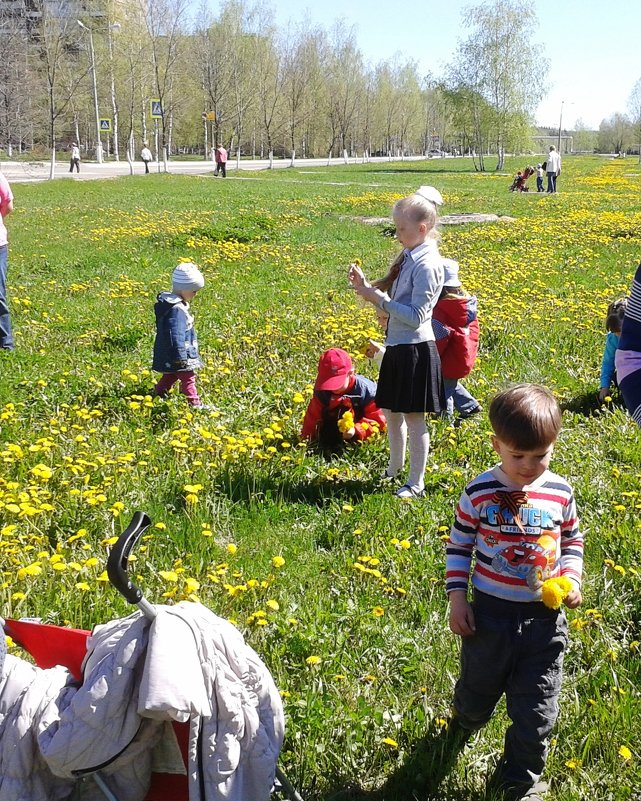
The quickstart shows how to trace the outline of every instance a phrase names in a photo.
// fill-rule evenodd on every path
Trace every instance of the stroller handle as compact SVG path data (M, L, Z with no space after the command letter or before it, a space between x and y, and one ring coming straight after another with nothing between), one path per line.
M124 597L128 601L133 604L139 604L143 599L143 592L128 578L128 560L131 553L141 536L151 524L151 519L145 512L135 512L129 525L114 545L109 554L107 564L107 573L110 582Z

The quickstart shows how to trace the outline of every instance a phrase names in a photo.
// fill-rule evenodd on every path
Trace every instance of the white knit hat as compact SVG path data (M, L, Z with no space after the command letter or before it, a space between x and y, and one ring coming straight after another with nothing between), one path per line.
M188 262L178 264L172 274L172 287L174 291L197 291L203 288L205 282L202 274L196 264Z
M443 198L440 192L435 187L426 185L418 188L415 193L420 196L438 206L443 205Z
M449 287L461 287L461 282L458 277L459 269L459 264L454 259L443 259L444 277L444 286Z

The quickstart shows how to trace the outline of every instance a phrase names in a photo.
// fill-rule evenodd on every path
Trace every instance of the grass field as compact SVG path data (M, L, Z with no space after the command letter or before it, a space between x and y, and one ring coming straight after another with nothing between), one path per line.
M442 228L441 252L460 261L463 284L478 296L482 337L479 363L466 384L485 406L495 391L517 380L549 385L564 406L564 429L551 467L573 483L586 538L584 605L569 615L572 630L559 720L546 770L556 801L620 801L641 798L641 563L641 436L615 399L598 410L596 400L607 303L627 291L641 252L641 167L633 161L567 157L556 196L508 193L511 175L475 174L465 160L273 171L223 180L159 175L102 181L15 185L16 210L10 219L10 288L18 350L0 358L0 550L2 614L86 627L128 612L103 575L108 547L138 508L147 512L156 524L138 551L136 577L150 600L196 598L236 623L269 666L284 697L288 730L281 765L307 800L378 797L464 801L483 798L485 779L501 752L505 709L451 762L441 736L457 671L458 643L447 627L443 541L464 484L494 462L485 414L455 427L442 419L433 422L425 501L401 503L375 481L387 462L384 437L329 462L300 443L297 435L322 349L341 345L355 355L358 370L373 376L371 363L359 355L368 337L380 337L371 308L360 305L346 283L347 264L359 257L369 277L381 276L398 248L385 225L366 225L360 218L387 216L392 202L424 183L437 185L446 199L443 213L490 212L513 219ZM199 374L200 394L217 409L193 414L179 395L164 403L152 398L153 302L180 257L200 263L208 283L193 305L205 367Z

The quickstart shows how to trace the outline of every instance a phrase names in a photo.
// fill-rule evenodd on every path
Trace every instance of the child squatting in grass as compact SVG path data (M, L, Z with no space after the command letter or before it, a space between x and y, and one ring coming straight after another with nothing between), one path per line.
M313 396L307 408L302 427L301 437L316 442L323 448L335 448L345 441L361 441L386 428L386 418L375 403L376 383L364 376L355 373L351 358L347 352L338 348L332 348L323 353L319 361ZM339 421L349 419L352 424L339 426Z
M437 219L436 206L442 204L442 197L436 188L425 186L395 204L392 211L397 237L404 249L394 262L387 277L370 285L358 264L350 265L348 278L356 293L389 315L385 341L386 348L381 364L375 401L384 412L387 422L390 454L385 476L394 479L404 467L408 436L410 448L410 469L407 481L395 494L401 498L421 497L424 493L424 477L430 440L425 418L425 412L440 413L445 407L444 390L439 357L432 326L432 312L443 286L443 260L439 252L435 227Z
M564 652L569 638L565 612L542 604L543 581L562 574L573 586L562 602L570 609L580 606L583 556L583 538L579 528L573 491L568 482L548 469L561 424L561 413L557 401L546 388L526 383L500 392L490 404L489 417L493 430L492 445L502 461L469 483L460 498L446 551L446 589L450 602L449 628L462 638L460 675L454 691L452 732L466 737L489 721L501 696L505 693L510 724L505 735L504 752L489 784L506 801L537 801L548 787L540 779L548 754L548 738L557 718ZM471 573L472 601L467 601Z
M204 277L195 264L189 262L179 264L172 273L172 292L159 292L154 308L156 323L156 335L154 344L152 369L163 374L153 390L155 395L165 398L174 384L179 381L181 392L185 395L190 406L197 408L205 408L197 392L195 371L203 366L199 354L197 337L193 317L190 311L190 303L198 292L204 285Z
M637 425L641 426L641 264L639 264L634 277L631 290L622 325L621 334L615 356L616 371L620 389L627 409Z

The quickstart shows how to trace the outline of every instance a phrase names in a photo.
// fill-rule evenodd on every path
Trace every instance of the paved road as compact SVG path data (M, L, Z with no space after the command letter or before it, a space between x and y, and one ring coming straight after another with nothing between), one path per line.
M99 164L90 161L82 162L80 166L80 174L69 172L68 162L62 160L56 164L55 179L84 180L130 175L130 168L127 161L110 161ZM50 166L48 161L1 161L0 169L10 182L24 182L43 181L49 178ZM214 164L210 161L168 161L168 172L175 174L190 174L194 175L213 174ZM241 160L240 172L268 169L269 164L268 160ZM296 159L296 168L315 168L328 166L327 158L319 159ZM133 162L134 174L139 175L145 174L143 162ZM275 160L273 162L274 168L289 168L290 160ZM236 170L236 160L228 162L227 172L233 175ZM372 157L369 162L376 163L390 162L388 157ZM341 166L345 163L343 159L334 158L331 162L331 166ZM426 161L421 155L404 159L408 161ZM350 159L349 164L361 164L363 159ZM158 165L154 163L150 167L151 172L158 172ZM161 162L160 171L164 168Z

